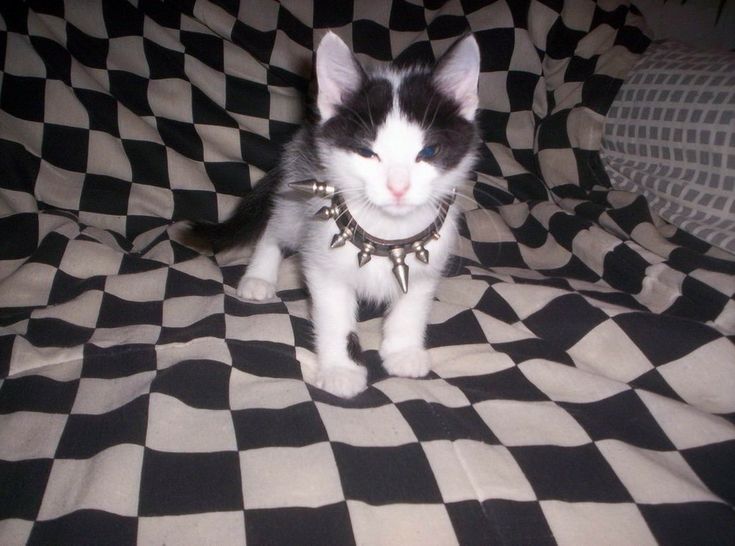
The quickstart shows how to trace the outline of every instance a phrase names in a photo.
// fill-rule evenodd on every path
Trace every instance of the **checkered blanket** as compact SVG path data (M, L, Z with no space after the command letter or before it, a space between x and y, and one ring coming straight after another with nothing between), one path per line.
M2 2L0 14L0 544L246 544L734 544L735 536L735 270L732 260L653 217L640 197L611 190L597 155L604 116L628 69L648 44L640 15L625 3L572 1L332 1L55 1ZM438 291L427 334L434 369L425 380L386 377L378 355L380 309L361 308L359 331L371 387L353 400L339 400L309 385L315 365L307 297L293 255L282 268L277 301L256 304L238 300L234 287L247 262L247 249L207 257L185 244L185 220L222 220L278 158L278 151L304 115L315 43L331 27L368 63L434 58L466 31L474 32L483 51L479 116L484 143L474 182L458 200L465 216L453 266Z

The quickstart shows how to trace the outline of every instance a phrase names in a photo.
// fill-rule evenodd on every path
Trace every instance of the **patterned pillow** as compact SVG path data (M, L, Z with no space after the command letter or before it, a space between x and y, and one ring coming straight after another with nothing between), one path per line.
M651 45L631 72L619 91L609 112L604 126L601 156L614 188L643 194L654 211L667 221L696 236L731 253L735 253L735 53L724 51L706 51L693 49L675 42L664 42Z

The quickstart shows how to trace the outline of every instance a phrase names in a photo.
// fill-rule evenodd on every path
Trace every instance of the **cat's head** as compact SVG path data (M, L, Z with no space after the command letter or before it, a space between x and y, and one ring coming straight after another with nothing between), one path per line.
M317 106L321 120L317 128L317 141L321 158L330 180L349 200L370 204L393 217L409 214L416 208L434 203L465 179L474 161L477 145L475 114L478 103L477 89L480 66L480 54L475 38L469 35L456 42L434 67L390 68L372 73L366 72L346 45L337 35L330 32L321 40L316 57L316 71L318 87Z

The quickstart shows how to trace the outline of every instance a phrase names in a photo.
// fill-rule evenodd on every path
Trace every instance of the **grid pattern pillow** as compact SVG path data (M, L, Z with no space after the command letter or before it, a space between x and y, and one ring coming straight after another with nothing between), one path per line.
M675 42L663 42L652 45L643 56L621 88L608 114L604 129L601 156L614 188L644 194L653 210L665 220L709 243L735 254L735 52L696 50Z

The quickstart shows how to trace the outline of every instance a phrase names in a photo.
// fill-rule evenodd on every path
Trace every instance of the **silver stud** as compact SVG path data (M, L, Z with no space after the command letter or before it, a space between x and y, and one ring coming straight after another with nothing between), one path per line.
M413 243L412 247L418 260L427 265L429 261L429 253L427 249L422 245L425 244L421 241L417 241Z
M339 205L334 205L328 206L324 206L315 213L315 217L322 220L327 220L338 217L340 213Z
M288 185L293 189L314 195L320 197L328 197L334 194L335 190L333 186L327 184L316 180L304 180L306 181L293 182Z
M393 268L392 271L404 294L408 292L408 277L409 269L405 262L405 251L400 247L394 247L389 252L389 256L393 264Z
M337 248L342 246L351 238L353 234L350 228L345 227L339 234L334 235L329 248Z
M363 267L366 264L371 260L372 254L375 250L375 247L369 242L364 242L362 248L358 254L358 263L359 267Z

